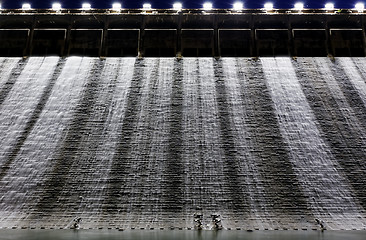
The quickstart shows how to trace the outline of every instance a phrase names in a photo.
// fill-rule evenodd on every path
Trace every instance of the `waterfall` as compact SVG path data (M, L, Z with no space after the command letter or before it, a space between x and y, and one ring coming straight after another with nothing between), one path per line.
M214 60L210 58L204 58L200 59L192 58L188 58L183 60L183 109L183 158L186 170L185 185L185 201L190 203L186 210L187 225L192 225L192 217L194 212L202 212L206 224L211 221L210 215L215 213L220 214L227 222L233 215L230 202L226 201L230 193L225 191L227 191L228 185L223 164L222 164L224 153L221 147L220 132L219 126L220 122L216 97L214 66ZM203 210L196 209L197 207Z
M351 83L357 91L363 101L364 106L366 107L366 86L365 75L361 75L361 72L357 69L359 68L354 62L351 58L341 58L338 60L346 75L348 76Z
M349 186L343 175L338 172L339 167L327 144L323 140L313 113L303 92L300 84L296 76L295 70L289 58L261 58L268 86L271 92L273 102L275 106L279 123L281 127L281 133L287 144L291 153L292 162L295 168L303 190L307 196L315 217L328 221L331 228L352 228L362 225L362 221L358 220L360 208L355 202Z
M227 106L226 106L229 117L228 118L228 124L232 129L232 134L235 150L235 158L230 160L238 160L239 175L243 176L240 184L236 186L240 193L240 185L246 186L242 193L247 200L249 211L247 218L250 218L252 222L256 222L257 228L265 229L264 224L268 229L268 221L261 218L267 214L265 214L266 210L266 205L265 201L266 197L264 190L263 184L257 163L258 162L251 150L254 149L253 144L249 130L251 125L248 121L248 109L246 109L246 95L244 91L245 87L244 79L239 76L240 67L238 65L245 59L225 58L222 61L222 70L223 74L221 77L223 78L226 90Z
M20 60L19 58L10 58L0 57L0 88L4 88L7 81L8 81L13 70Z
M366 226L364 212L366 191L363 186L366 171L364 166L366 137L365 72L363 59L343 58L332 61L326 58L263 58L259 59L229 58L214 59L210 58L108 58L104 59L84 57L33 57L26 59L0 57L0 227L55 228L69 227L76 216L82 218L81 228L165 228L194 228L193 215L198 211L203 213L204 229L210 229L212 225L211 214L220 214L225 229L281 229L318 228L314 218L322 219L329 229L361 229Z
M2 165L6 164L6 158L9 158L12 153L12 149L25 130L29 121L32 116L32 112L35 108L41 99L43 89L46 87L51 74L57 63L58 58L33 58L28 61L26 66L14 83L10 84L7 84L9 89L6 97L1 106L0 121L1 125L0 128L2 133L0 137L0 144L2 147L2 154L0 157L0 162Z
M19 84L22 80L32 86L28 88L23 85L19 86L20 92L29 91L31 96L41 96L40 86L46 89L45 85L50 81L56 81L52 89L47 89L51 92L48 99L38 99L39 101L45 100L43 110L37 118L32 120L36 122L26 139L22 139L24 142L13 162L9 163L9 170L1 181L1 184L6 186L6 195L3 196L1 203L1 212L6 212L0 215L5 219L10 218L15 214L26 214L26 216L21 216L27 219L29 214L34 211L42 193L39 188L43 188L43 183L52 174L53 158L63 137L62 132L68 127L72 112L89 72L92 59L74 58L69 58L64 66L58 79L52 79L54 69L59 59L53 58L49 60L41 58L31 58L23 72L27 75L24 79L22 75L18 79ZM26 106L33 103L33 109L37 102L31 101L28 98L29 103L19 102L19 100L27 100L23 96L15 93L10 95L20 98L13 102L23 103ZM38 70L39 65L43 63L49 68L44 72ZM22 106L22 114L30 113L31 108L25 110ZM7 141L13 141L17 138L11 137ZM38 79L43 85L36 84ZM37 73L37 78L33 75Z

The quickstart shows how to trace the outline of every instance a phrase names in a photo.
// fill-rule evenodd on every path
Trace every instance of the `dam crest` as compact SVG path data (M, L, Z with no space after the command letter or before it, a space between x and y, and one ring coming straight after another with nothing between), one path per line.
M365 14L356 10L344 9L338 9L331 11L319 9L305 9L301 11L290 9L276 9L269 11L258 9L235 11L231 9L219 9L207 11L196 9L184 9L180 11L169 9L142 10L138 9L127 9L116 12L110 9L81 10L69 9L57 11L37 9L27 11L14 9L0 11L0 56L56 56L129 57L133 56L148 57L173 57L177 56L192 57L245 57L278 56L321 57L331 56L338 57L365 57Z

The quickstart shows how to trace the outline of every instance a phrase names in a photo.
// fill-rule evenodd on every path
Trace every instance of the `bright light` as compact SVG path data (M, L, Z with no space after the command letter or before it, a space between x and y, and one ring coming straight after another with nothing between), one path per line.
M214 5L210 2L205 2L203 5L203 9L206 10L212 10L213 6Z
M327 3L327 5L326 3L324 7L325 9L326 10L330 11L334 10L334 4L332 3Z
M82 5L82 9L85 10L90 10L91 8L91 4L87 3L83 3Z
M235 2L233 5L233 9L237 11L239 11L243 9L243 3L241 2Z
M332 3L326 3L324 8L326 8L324 9L330 11L334 10L334 4Z
M146 10L151 10L152 6L150 5L152 4L146 3L143 4L143 9Z
M364 3L356 3L355 8L358 12L363 12L364 10Z
M24 3L22 6L22 10L30 10L31 9L31 5L28 3Z
M264 9L268 11L274 10L273 9L273 3L269 2L264 4Z
M112 10L116 11L120 11L122 7L121 3L113 3L112 6Z
M182 9L182 4L179 2L173 4L173 9L179 11L183 10Z
M304 4L301 2L297 2L299 3L295 3L294 8L295 10L302 11L304 8Z
M53 3L52 6L52 10L57 11L61 10L61 4L59 3Z

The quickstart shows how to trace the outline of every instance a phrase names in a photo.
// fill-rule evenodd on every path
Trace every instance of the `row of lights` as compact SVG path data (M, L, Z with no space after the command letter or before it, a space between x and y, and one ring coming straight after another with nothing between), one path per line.
M335 10L335 7L333 3L326 3L324 7L325 10L330 11ZM364 10L364 3L356 3L354 9L355 9L360 12L363 12ZM297 2L299 3L295 3L294 8L296 10L300 11L304 9L304 4L301 2ZM266 8L266 4L264 8L267 10L272 10L273 8L273 4L269 3L267 3L268 4Z
M239 11L244 9L244 6L242 2L235 2L233 5L233 10ZM298 11L302 11L304 8L304 4L300 2L294 4L294 9ZM214 5L210 2L205 2L203 5L203 9L206 10L212 10ZM360 12L364 12L364 3L356 3L355 5L355 9ZM270 11L274 9L274 4L269 2L264 4L264 9L268 11ZM116 3L112 4L112 10L116 11L120 11L122 9L122 5L119 3ZM327 3L324 7L325 10L330 11L334 10L335 8L333 3ZM59 11L62 9L61 4L59 3L55 3L53 4L52 5L52 10ZM182 10L182 4L178 2L173 4L173 9L178 11ZM87 3L83 3L82 6L82 10L90 10L92 9L91 4ZM26 3L22 5L22 10L31 10L31 5L28 3ZM151 10L151 4L147 3L146 3L144 4L143 5L143 9L146 10ZM0 8L1 10L1 6L0 4Z

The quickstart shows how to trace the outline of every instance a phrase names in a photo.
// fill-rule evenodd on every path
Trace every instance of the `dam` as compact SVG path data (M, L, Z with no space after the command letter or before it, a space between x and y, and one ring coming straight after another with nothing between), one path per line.
M174 12L165 9L149 13L138 11L110 13L100 10L76 13L71 11L52 13L41 10L26 13L19 10L2 10L0 17L0 180L0 229L62 229L72 227L74 218L81 218L83 229L194 230L194 214L202 214L203 229L212 229L212 214L219 215L224 230L321 230L321 225L330 230L366 230L366 181L366 71L364 14L350 11L327 14L316 9L301 13L283 10L270 14L253 10L230 14L223 10L215 10L212 14L189 10Z

